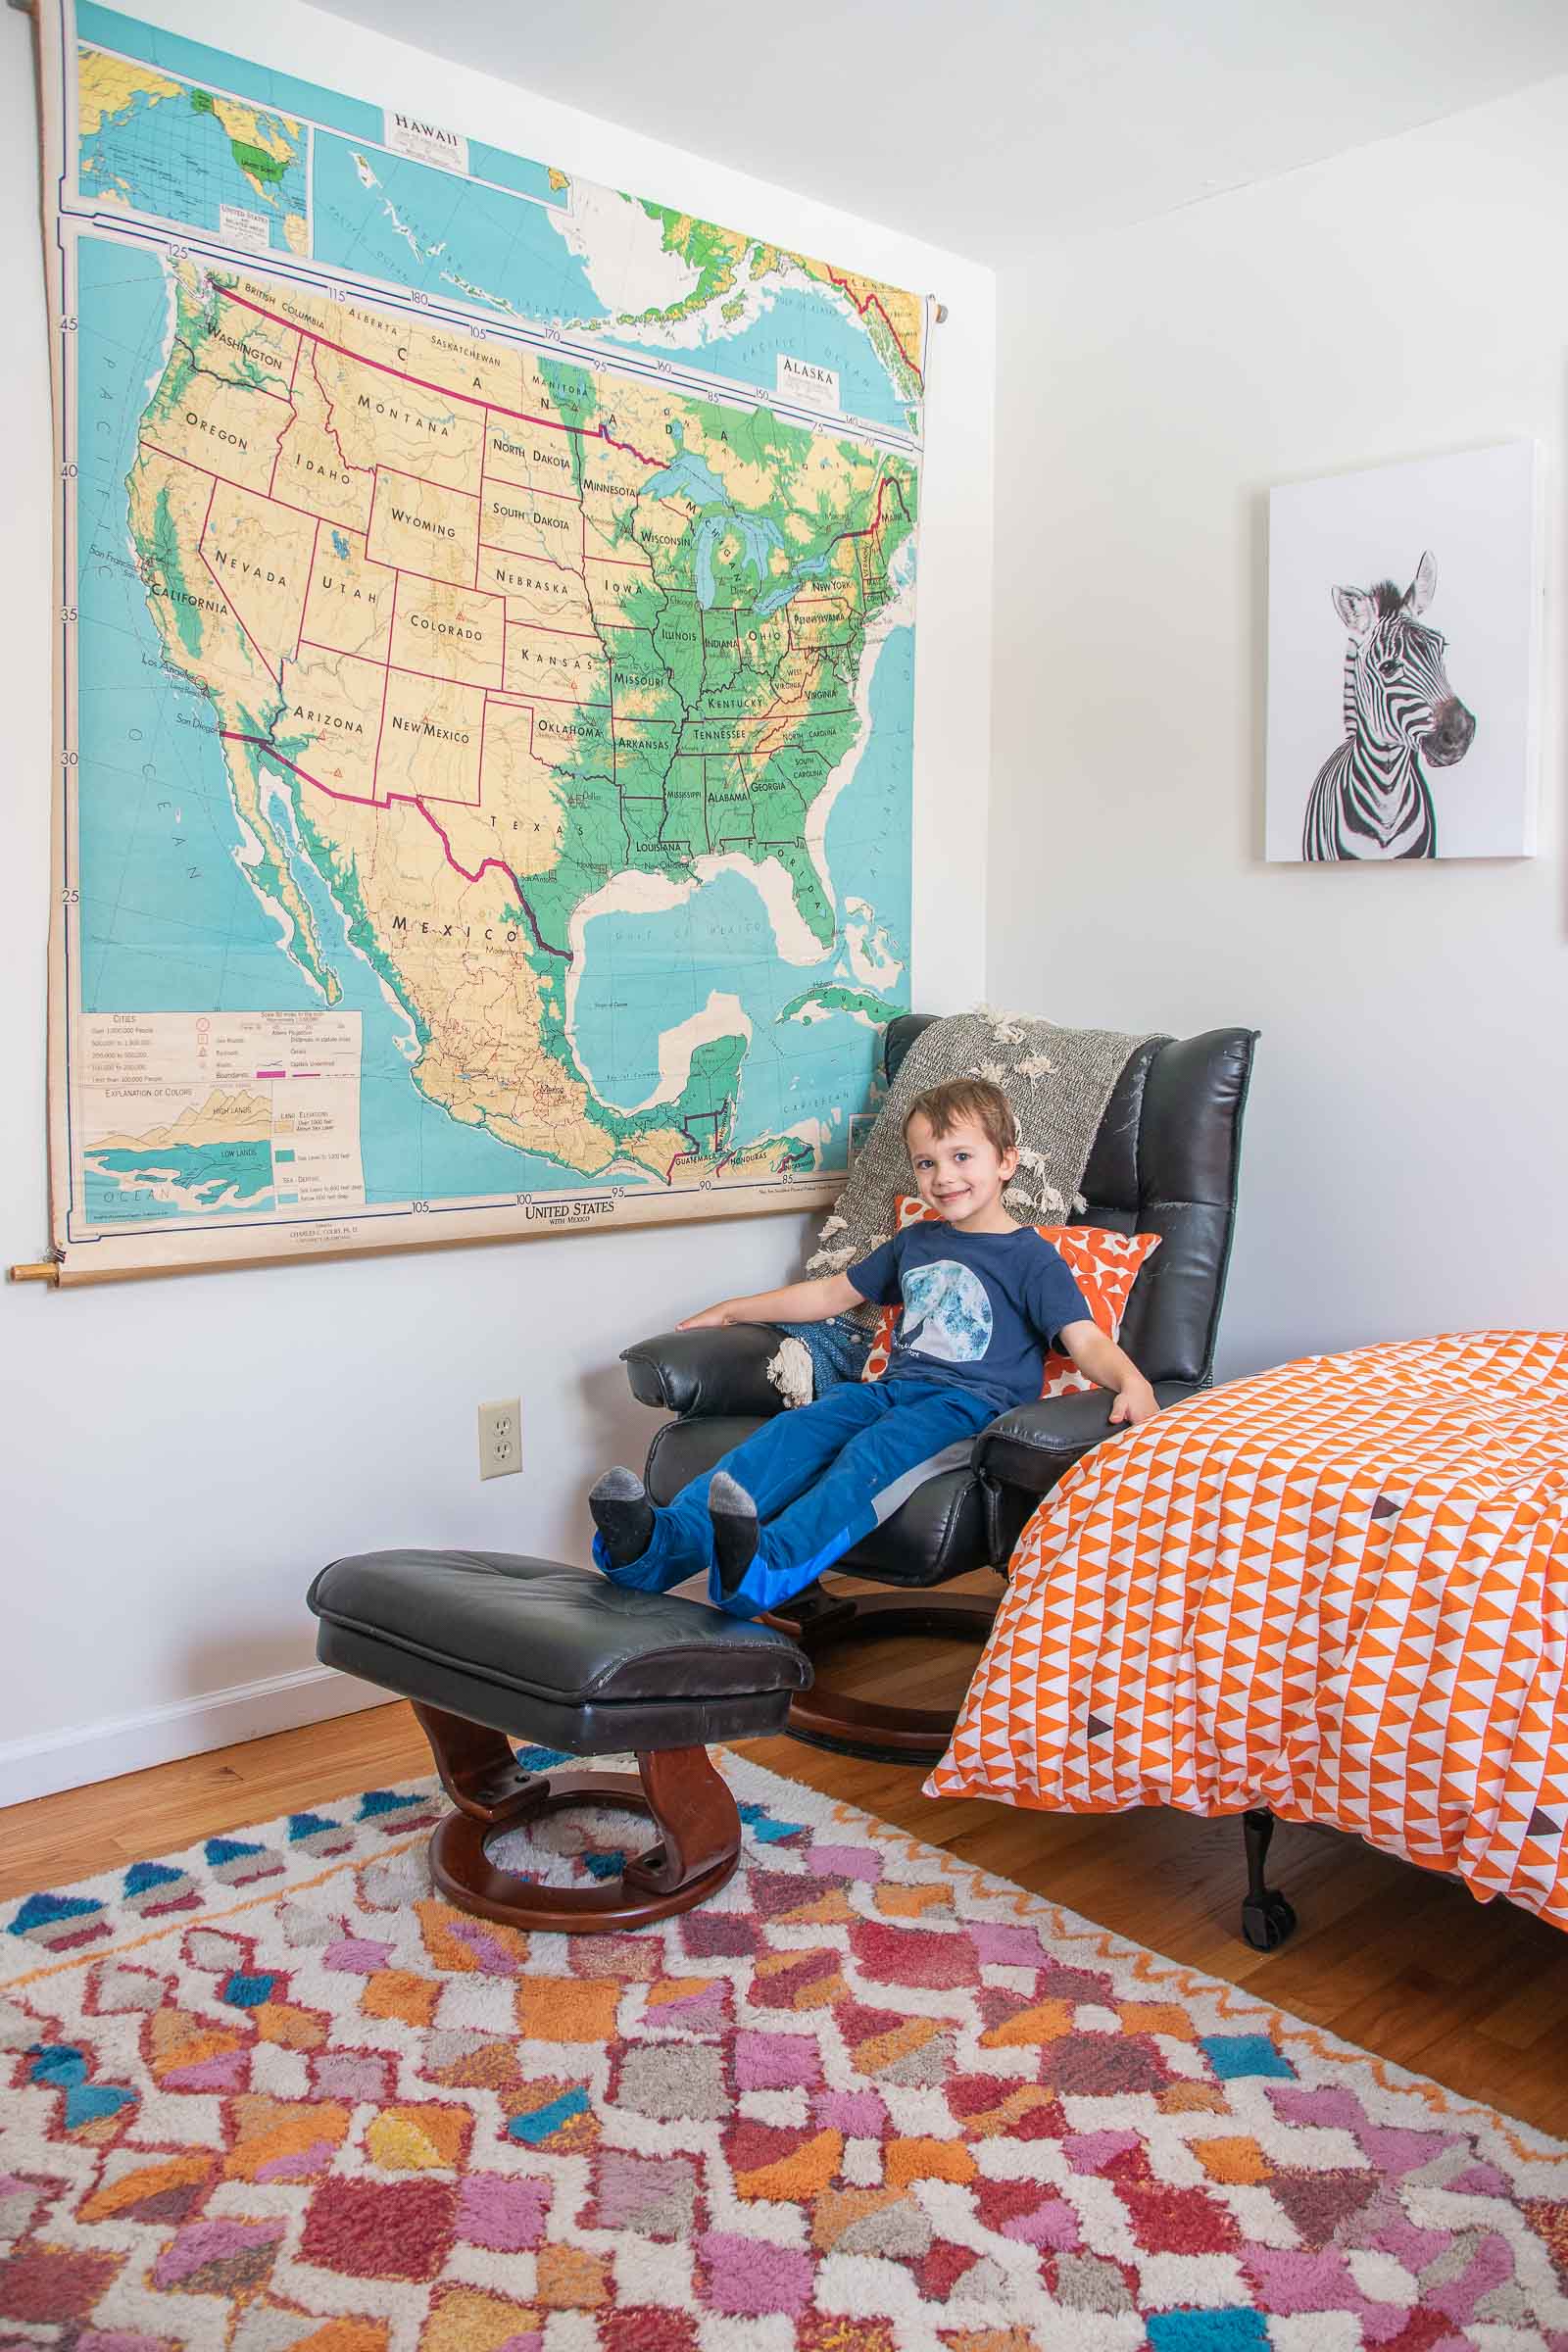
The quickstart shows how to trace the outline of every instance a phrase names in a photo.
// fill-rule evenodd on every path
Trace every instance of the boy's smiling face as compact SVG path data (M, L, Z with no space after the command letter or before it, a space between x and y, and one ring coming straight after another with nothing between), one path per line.
M938 1137L925 1117L917 1112L908 1122L906 1139L920 1201L953 1226L966 1230L1005 1230L1013 1224L1002 1204L1002 1193L1019 1164L1016 1150L1000 1152L975 1120L959 1120Z

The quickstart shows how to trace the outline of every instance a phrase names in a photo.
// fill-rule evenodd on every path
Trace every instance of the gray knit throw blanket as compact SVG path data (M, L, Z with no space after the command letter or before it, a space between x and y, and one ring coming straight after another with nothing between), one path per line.
M806 1269L812 1277L839 1272L862 1258L895 1231L897 1200L915 1191L903 1129L907 1107L918 1094L946 1080L977 1076L998 1085L1009 1099L1020 1136L1018 1170L1004 1198L1020 1224L1061 1223L1083 1204L1080 1186L1092 1147L1116 1081L1143 1037L1098 1029L1071 1028L982 1008L930 1023L906 1054L881 1107L870 1137L858 1156ZM861 1310L873 1321L878 1309Z

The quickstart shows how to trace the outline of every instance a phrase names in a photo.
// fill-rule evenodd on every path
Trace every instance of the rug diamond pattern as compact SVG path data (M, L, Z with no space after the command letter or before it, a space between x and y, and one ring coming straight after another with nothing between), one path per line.
M742 1870L710 1905L634 1936L530 1936L465 1917L431 1895L424 1843L442 1801L429 1784L373 1792L0 1909L0 2352L997 2352L1062 2346L1165 2352L1448 2352L1568 2347L1568 2149L1508 2122L742 1760L724 1758L747 1829ZM574 1816L506 1840L507 1863L562 1885L613 1876L625 1816Z

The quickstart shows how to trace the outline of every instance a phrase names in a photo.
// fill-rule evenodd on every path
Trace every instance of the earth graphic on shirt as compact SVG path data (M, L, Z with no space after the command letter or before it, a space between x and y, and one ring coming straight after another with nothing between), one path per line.
M972 1270L954 1260L941 1260L911 1270L903 1283L904 1311L897 1342L899 1348L948 1362L975 1362L986 1356L993 1335L993 1312L987 1288Z

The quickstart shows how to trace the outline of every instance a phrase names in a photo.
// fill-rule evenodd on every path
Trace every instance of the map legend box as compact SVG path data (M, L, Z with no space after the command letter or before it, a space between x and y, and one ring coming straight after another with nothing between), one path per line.
M358 1130L362 1045L360 1015L350 1012L283 1014L127 1013L84 1016L80 1025L76 1107L83 1177L83 1211L90 1225L109 1229L197 1218L267 1218L287 1207L335 1213L363 1205L366 1199ZM276 1170L286 1163L290 1193L278 1193Z

